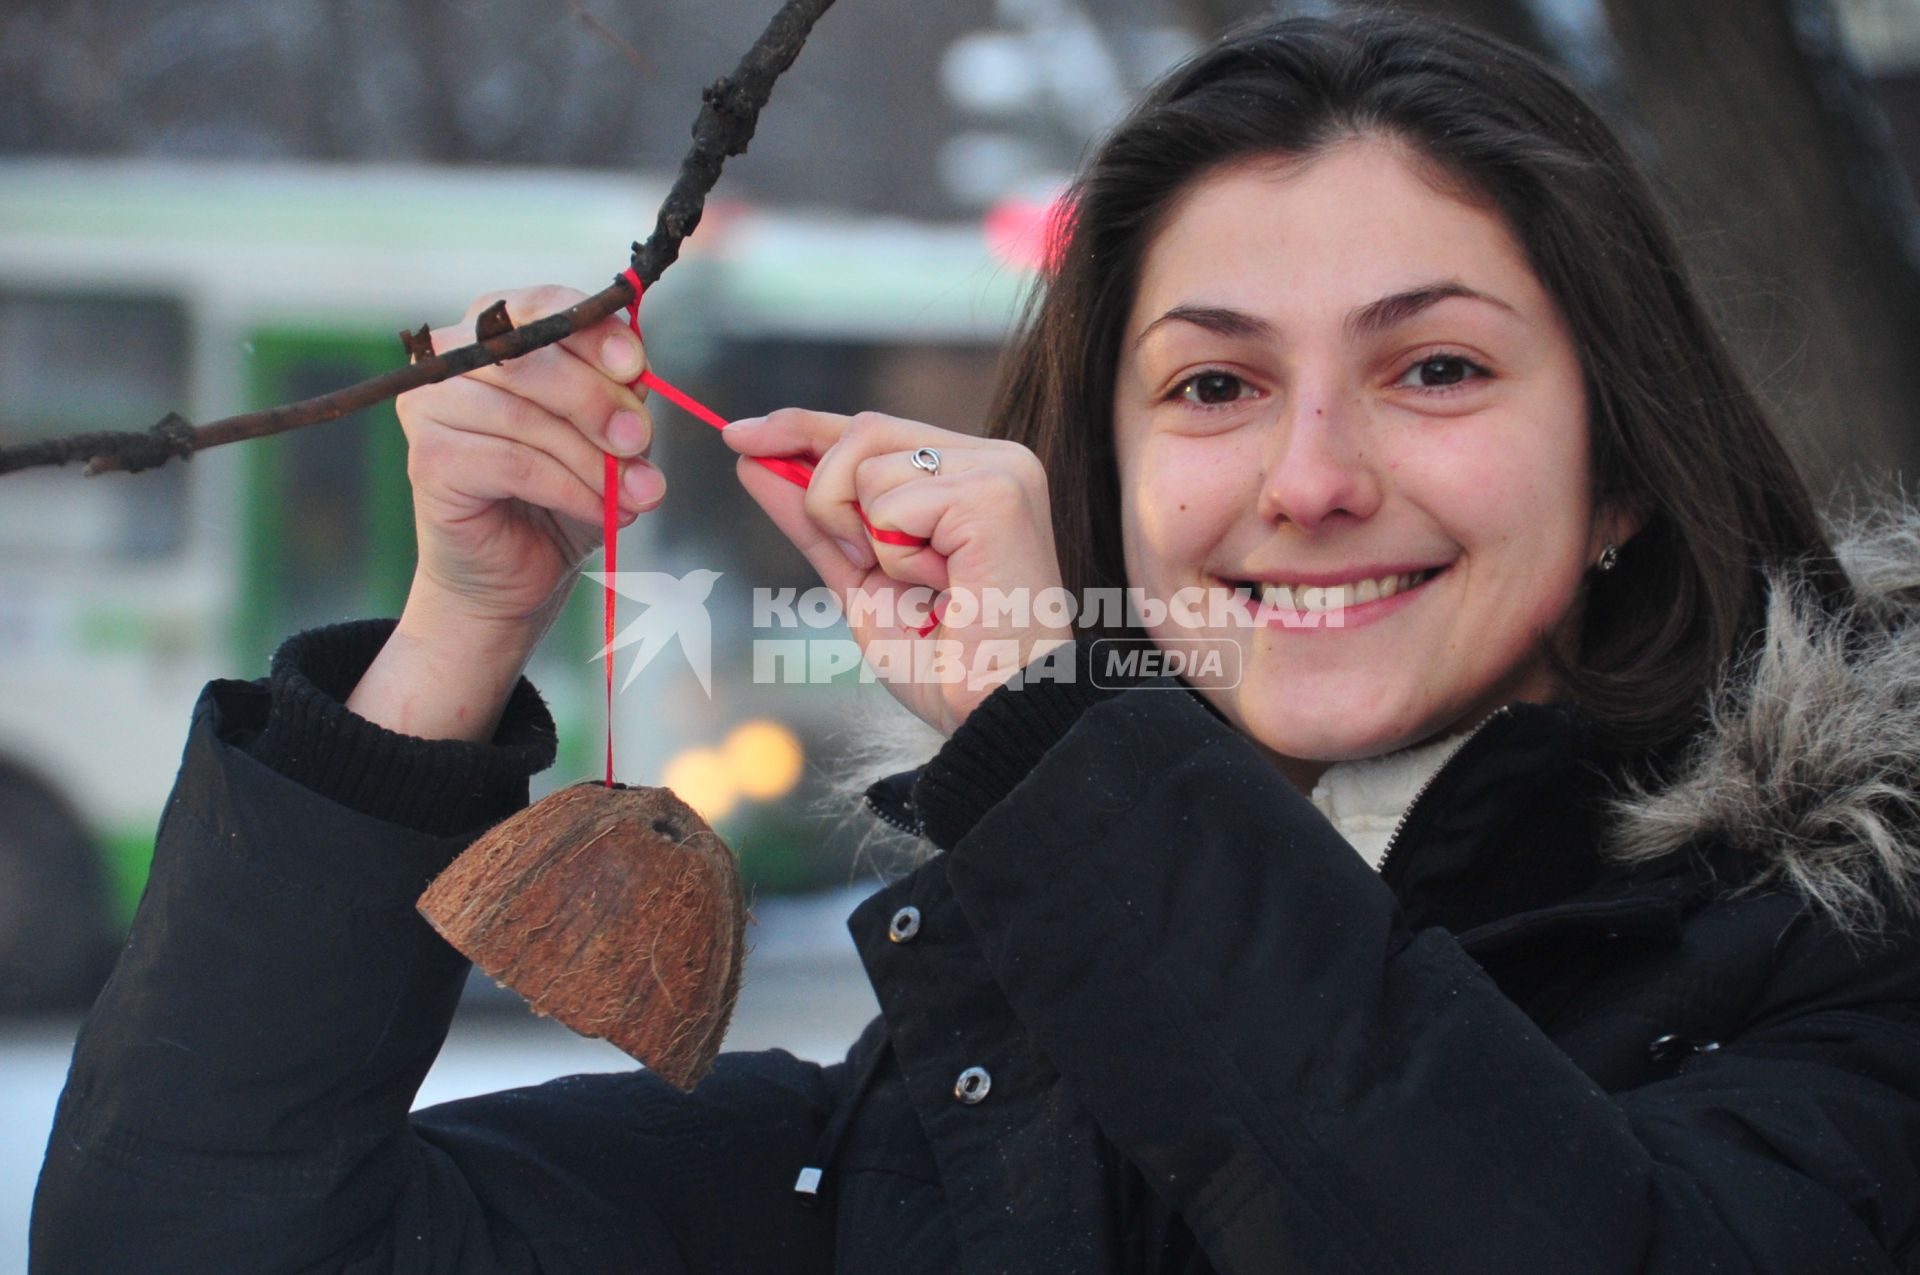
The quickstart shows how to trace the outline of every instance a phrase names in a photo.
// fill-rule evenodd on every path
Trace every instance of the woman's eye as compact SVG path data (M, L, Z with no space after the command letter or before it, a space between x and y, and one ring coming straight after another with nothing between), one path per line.
M1396 384L1410 388L1442 390L1462 384L1468 380L1486 375L1486 369L1459 355L1436 355L1413 364Z
M1206 371L1187 378L1174 388L1173 396L1193 405L1210 406L1229 404L1247 396L1251 388L1241 377L1224 371Z

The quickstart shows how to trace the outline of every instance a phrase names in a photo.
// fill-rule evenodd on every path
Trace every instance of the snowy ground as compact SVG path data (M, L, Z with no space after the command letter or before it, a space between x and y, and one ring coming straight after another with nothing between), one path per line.
M783 1047L800 1056L825 1061L837 1059L877 1009L843 923L847 915L872 885L815 896L764 901L754 909L759 923L748 933L752 949L727 1049ZM634 1065L624 1054L602 1042L582 1039L548 1020L538 1019L489 986L472 988L447 1043L418 1096L419 1106L577 1073L624 1070ZM31 1197L56 1099L63 1083L77 1020L61 1019L0 1020L0 1275L23 1275L26 1268L26 1240Z

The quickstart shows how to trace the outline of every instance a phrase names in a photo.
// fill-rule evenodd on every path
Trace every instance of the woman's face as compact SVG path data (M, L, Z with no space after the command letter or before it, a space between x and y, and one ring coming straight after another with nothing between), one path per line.
M1389 140L1351 141L1305 164L1243 163L1196 182L1150 248L1123 340L1114 411L1128 581L1149 598L1172 599L1181 589L1252 589L1250 600L1223 625L1180 609L1149 628L1156 640L1203 637L1240 646L1239 684L1202 693L1302 786L1330 762L1379 754L1476 723L1503 703L1552 695L1542 641L1570 624L1584 573L1619 529L1592 516L1584 385L1576 352L1560 315L1499 216L1435 190Z

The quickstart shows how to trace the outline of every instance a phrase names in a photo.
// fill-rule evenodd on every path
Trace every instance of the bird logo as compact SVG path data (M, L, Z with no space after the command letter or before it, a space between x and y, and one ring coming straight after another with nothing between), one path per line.
M707 695L711 699L711 624L705 603L721 573L702 567L679 577L663 572L585 572L589 578L647 609L627 625L592 658L611 660L617 650L639 644L621 688L623 692L661 651L675 638Z

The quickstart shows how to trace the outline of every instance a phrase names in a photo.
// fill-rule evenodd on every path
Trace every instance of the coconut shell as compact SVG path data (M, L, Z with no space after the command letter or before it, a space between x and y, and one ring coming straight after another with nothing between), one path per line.
M606 1039L683 1091L710 1072L737 999L744 954L745 907L734 853L700 816L667 789L581 783L556 792L488 831L436 878L418 902L418 909L443 937L493 978L520 993L537 1013L551 1016L582 1035Z

